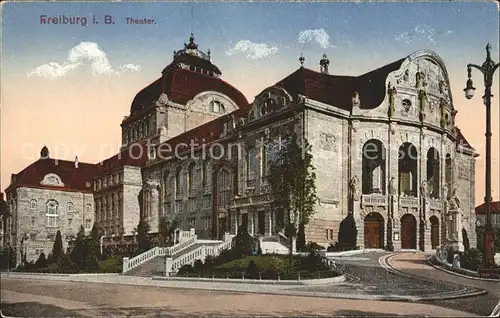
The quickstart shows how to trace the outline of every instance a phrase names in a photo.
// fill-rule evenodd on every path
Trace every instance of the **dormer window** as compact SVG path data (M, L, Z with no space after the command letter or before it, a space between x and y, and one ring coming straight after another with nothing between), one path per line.
M225 113L225 108L223 104L221 102L217 101L211 101L210 104L210 111L214 113Z

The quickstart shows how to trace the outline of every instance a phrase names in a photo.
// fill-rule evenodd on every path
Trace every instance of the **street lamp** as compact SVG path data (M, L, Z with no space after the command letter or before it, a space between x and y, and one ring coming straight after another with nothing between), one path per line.
M488 43L486 47L486 52L487 54L486 61L480 66L473 64L467 64L468 79L464 90L466 99L470 99L473 97L475 88L473 86L471 75L471 69L474 68L478 69L482 73L484 77L485 93L483 97L483 101L486 107L486 158L485 181L485 196L484 198L486 214L486 219L483 250L483 259L481 267L478 272L480 276L488 277L493 274L491 270L494 266L494 248L493 231L491 221L491 203L492 199L491 192L491 115L491 96L492 98L491 89L493 79L493 75L499 64L494 62L491 58L491 45Z

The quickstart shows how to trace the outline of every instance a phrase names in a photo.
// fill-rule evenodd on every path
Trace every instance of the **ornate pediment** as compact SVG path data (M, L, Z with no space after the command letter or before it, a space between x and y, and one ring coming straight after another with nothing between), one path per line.
M43 179L40 183L40 184L45 185L54 186L58 186L63 187L64 185L64 184L61 180L61 179L57 174L53 173L48 173L50 174L45 175Z
M250 120L255 119L266 116L269 114L277 112L286 107L288 107L292 100L291 95L282 88L278 87L271 87L266 89L257 96L250 111L248 116Z

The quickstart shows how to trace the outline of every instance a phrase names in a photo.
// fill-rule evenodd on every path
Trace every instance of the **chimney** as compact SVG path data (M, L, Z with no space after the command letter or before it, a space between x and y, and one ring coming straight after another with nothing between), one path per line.
M74 164L75 168L78 168L78 156L75 156L75 160Z

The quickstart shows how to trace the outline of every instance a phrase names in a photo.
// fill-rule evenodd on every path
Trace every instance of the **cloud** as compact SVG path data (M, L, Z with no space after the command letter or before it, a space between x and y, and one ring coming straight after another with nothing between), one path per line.
M422 40L423 41L427 41L435 44L438 40L437 38L442 35L447 36L451 35L453 32L452 30L448 30L443 32L436 32L433 28L423 25L419 25L414 28L411 32L404 32L396 36L396 41L405 41L406 43L410 43L414 41Z
M278 53L278 48L273 46L269 47L264 43L255 43L248 40L241 40L236 43L234 47L226 51L226 55L231 56L241 52L242 53L246 53L248 58L255 60L258 59L269 57L274 55Z
M100 49L97 43L93 42L82 42L69 50L67 58L62 64L55 62L51 62L39 66L27 73L27 77L38 76L48 78L56 78L65 76L69 73L77 68L85 66L89 66L93 75L119 75L127 71L140 71L140 65L129 64L125 64L120 67L118 71L113 69L109 61L105 52Z
M299 33L298 40L299 43L304 44L312 42L316 42L323 48L336 48L336 46L330 44L330 37L326 31L322 28L320 29L312 29L304 30Z

